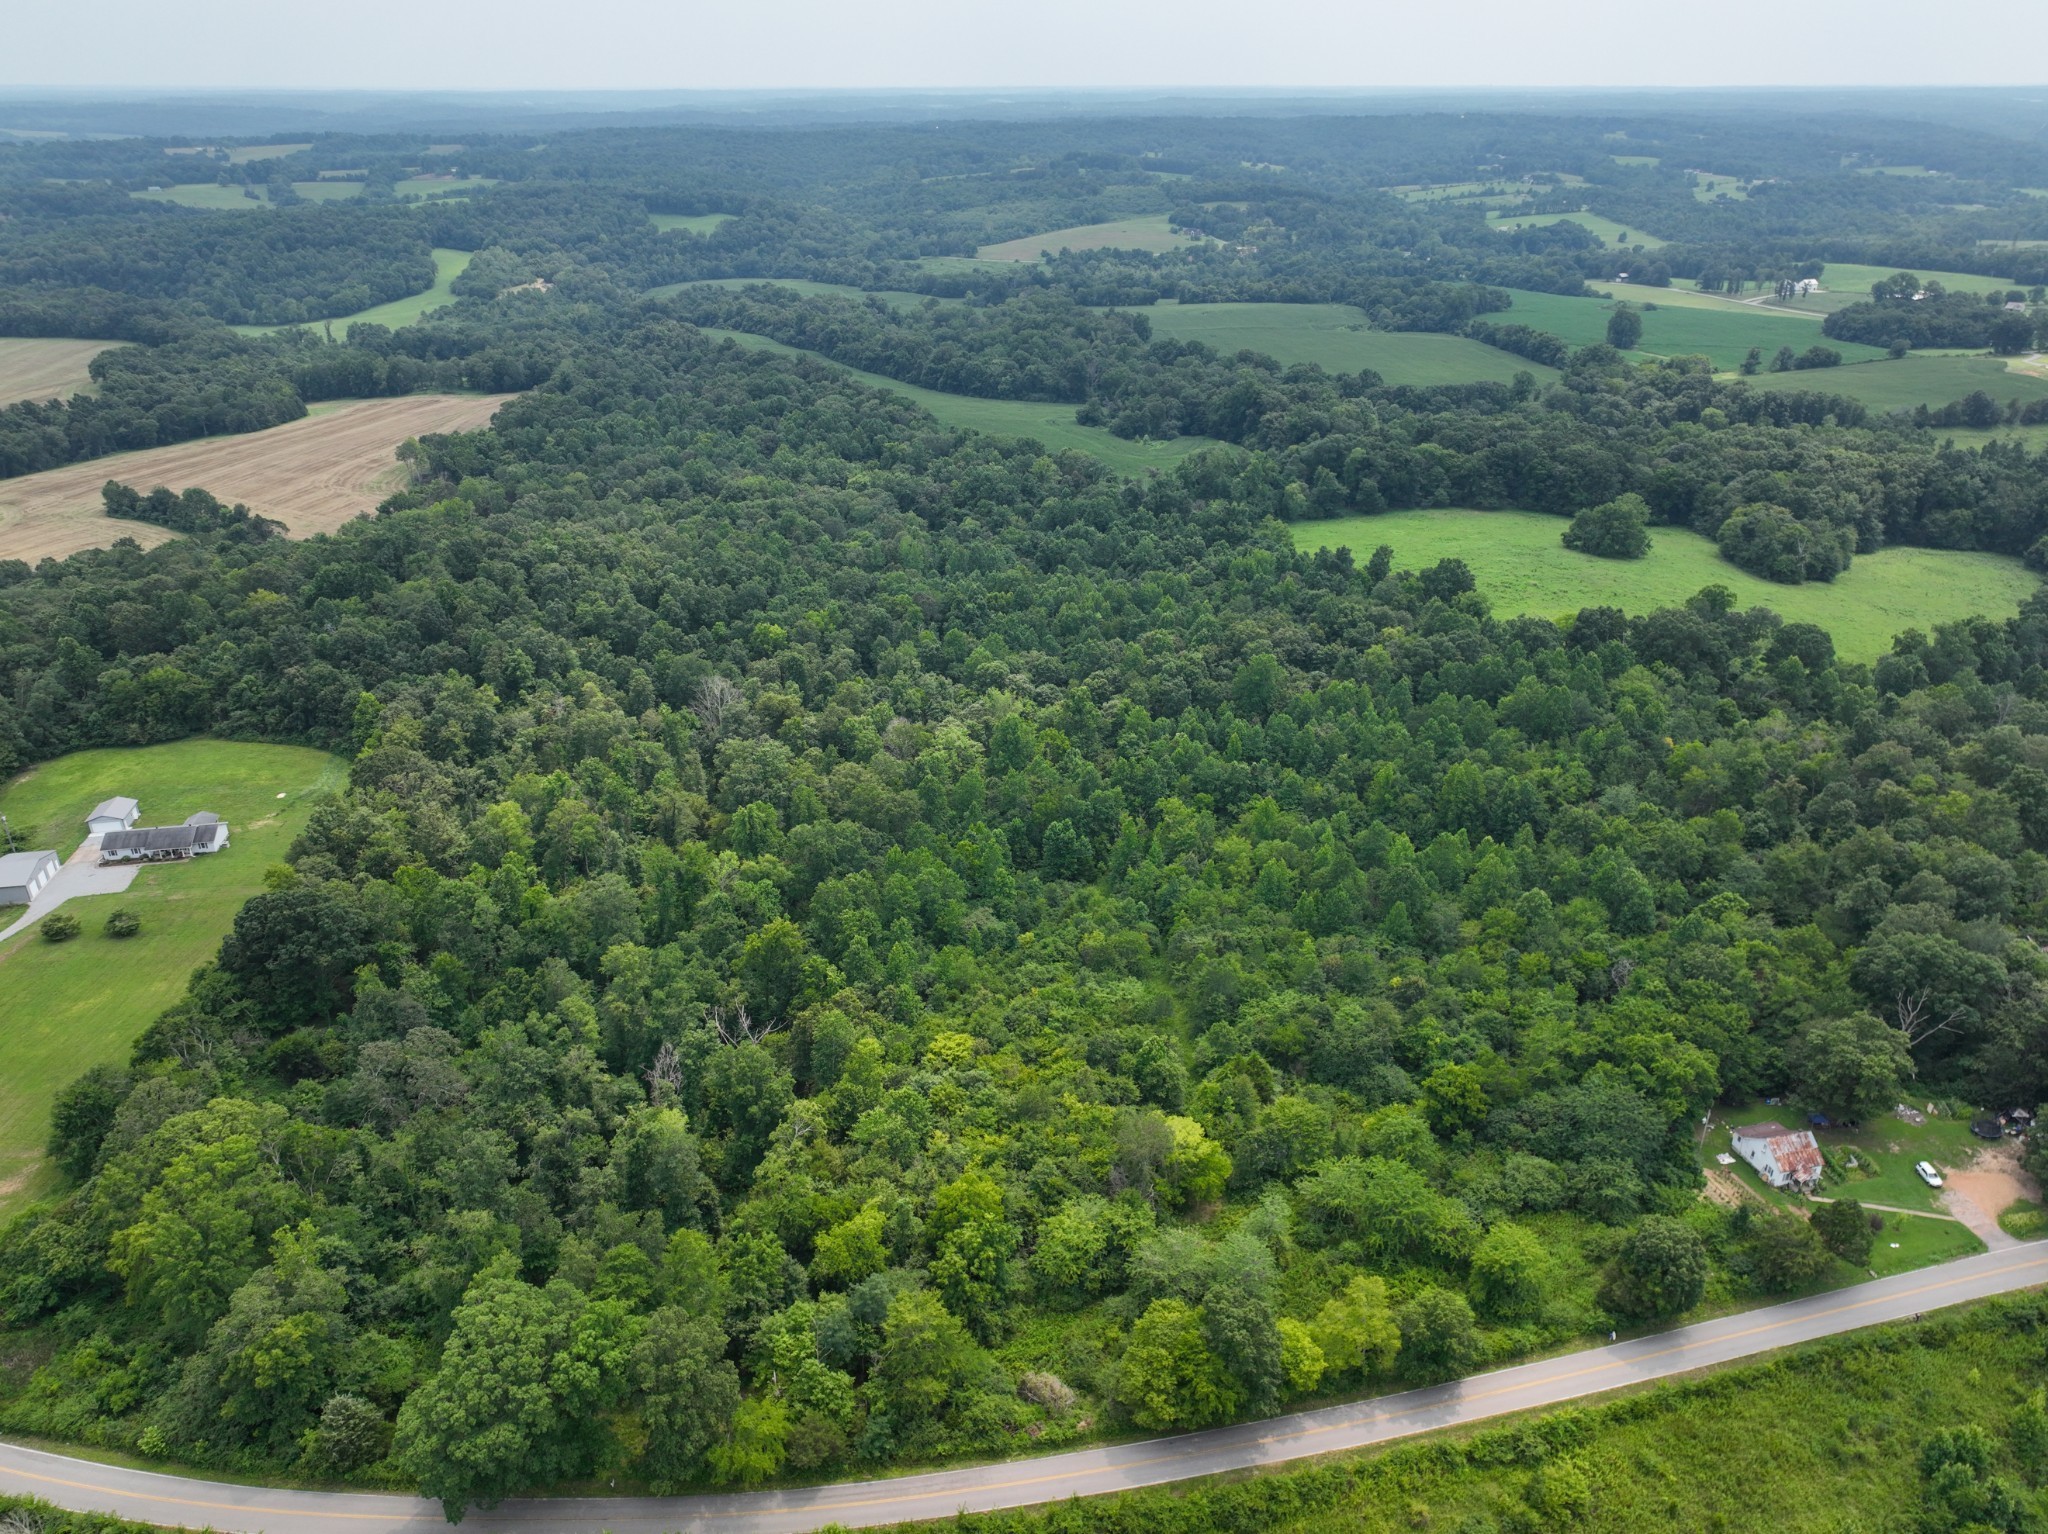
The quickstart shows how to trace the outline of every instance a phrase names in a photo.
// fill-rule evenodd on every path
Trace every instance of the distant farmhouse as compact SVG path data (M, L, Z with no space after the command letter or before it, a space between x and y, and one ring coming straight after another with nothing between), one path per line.
M1819 1184L1823 1170L1822 1154L1811 1131L1793 1131L1775 1121L1736 1127L1732 1130L1732 1148L1735 1154L1750 1164L1771 1187L1809 1192Z
M139 812L138 802L134 798L114 797L103 802L87 816L88 831L93 834L127 830L133 827Z
M27 905L34 899L57 873L60 865L55 852L46 850L0 854L0 906Z

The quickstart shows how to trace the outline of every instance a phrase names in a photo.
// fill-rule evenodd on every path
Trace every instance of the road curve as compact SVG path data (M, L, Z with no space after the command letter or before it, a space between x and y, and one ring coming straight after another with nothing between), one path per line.
M1251 1423L1162 1439L927 1474L801 1489L687 1497L522 1499L468 1515L463 1527L499 1534L674 1534L678 1531L721 1531L725 1534L804 1534L829 1523L861 1527L1012 1507L1143 1487L1345 1450L1660 1379L1946 1306L2048 1283L2048 1243L2032 1243L1825 1294L1429 1388ZM446 1527L438 1504L417 1497L254 1488L125 1469L0 1443L0 1491L34 1495L71 1510L110 1513L147 1523L213 1528L235 1534L424 1534Z

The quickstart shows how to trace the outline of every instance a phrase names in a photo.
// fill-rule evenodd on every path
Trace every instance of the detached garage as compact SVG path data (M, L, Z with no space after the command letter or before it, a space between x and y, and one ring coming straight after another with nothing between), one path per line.
M44 850L0 855L0 906L29 904L58 872L60 865L56 852Z

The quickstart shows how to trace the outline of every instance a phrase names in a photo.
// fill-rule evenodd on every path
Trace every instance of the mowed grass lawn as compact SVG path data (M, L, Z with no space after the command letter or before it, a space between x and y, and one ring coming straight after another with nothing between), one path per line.
M1284 364L1313 363L1333 373L1353 373L1365 368L1379 372L1390 385L1426 385L1488 381L1510 382L1516 372L1530 372L1545 382L1558 376L1555 370L1463 337L1434 333L1373 330L1361 310L1340 304L1220 303L1195 305L1164 304L1128 311L1146 316L1156 337L1205 343L1227 356L1246 349L1267 354Z
M309 323L316 326L333 328L337 338L345 335L347 326L357 323L377 323L396 329L415 322L429 312L453 302L452 283L469 265L473 252L436 248L432 252L436 269L435 282L420 293L384 303L347 316ZM294 327L254 325L237 325L232 328L243 334L265 334Z
M1167 213L1134 216L1094 225L1072 227L981 247L977 253L980 260L1032 262L1064 250L1121 249L1160 253L1203 243L1201 237L1173 232Z
M1535 214L1531 215L1503 214L1488 215L1491 227L1504 232L1555 225L1566 222L1578 224L1613 248L1643 247L1647 249L1661 248L1666 242L1641 230L1600 215L1582 212L1567 214Z
M1802 317L1731 304L1702 308L1694 295L1691 302L1666 303L1658 298L1654 310L1636 305L1644 323L1638 349L1629 355L1640 357L1705 355L1722 371L1737 369L1751 346L1761 348L1766 364L1781 346L1791 346L1796 353L1822 343L1841 353L1846 363L1884 358L1882 348L1824 339L1819 326ZM1553 334L1578 347L1603 342L1616 301L1511 289L1513 304L1509 311L1484 316L1490 323L1518 323Z
M1708 584L1727 586L1742 607L1767 606L1788 621L1813 622L1829 631L1843 659L1868 662L1887 652L1896 633L1977 614L2000 619L2011 615L2039 583L2018 561L2004 556L1900 547L1856 558L1850 570L1833 582L1783 586L1754 577L1723 560L1712 541L1687 529L1652 528L1653 549L1641 560L1606 560L1568 550L1560 542L1566 519L1525 512L1428 509L1296 524L1291 531L1299 548L1349 547L1361 563L1382 542L1394 548L1398 567L1421 568L1450 556L1465 561L1497 614L1567 615L1587 606L1615 606L1633 615L1682 603Z
M1200 448L1220 445L1211 439L1186 436L1162 441L1134 441L1116 437L1103 428L1083 426L1076 422L1074 405L991 400L930 390L836 363L827 357L747 332L706 328L705 335L731 340L744 347L812 358L838 368L874 388L892 391L923 407L945 425L1004 435L1032 438L1054 451L1073 449L1090 453L1121 473L1132 474L1169 467Z
M108 796L127 795L139 799L143 824L176 824L199 809L220 813L231 826L231 846L204 859L142 868L128 892L69 901L63 908L81 919L85 931L67 944L49 944L33 926L0 947L0 1212L47 1187L51 1176L40 1165L54 1094L92 1065L124 1061L136 1037L181 994L192 970L212 957L242 904L261 889L265 869L281 861L320 793L342 788L346 769L341 759L303 747L195 739L158 746L81 752L34 767L0 789L0 813L7 814L18 842L70 854L85 837L84 815ZM101 932L107 913L119 907L140 915L143 930L130 940L109 939Z
M1754 387L1773 390L1805 390L1844 395L1882 412L1910 411L1921 404L1936 408L1982 390L2001 404L2016 399L2024 403L2048 400L2048 377L2009 369L2001 359L1985 356L1947 356L1911 354L1905 357L1830 368L1778 374L1762 373L1744 381Z

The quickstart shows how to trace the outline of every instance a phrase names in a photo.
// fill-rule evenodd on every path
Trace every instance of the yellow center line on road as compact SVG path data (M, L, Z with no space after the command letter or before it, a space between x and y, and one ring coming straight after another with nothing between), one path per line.
M1382 1425L1449 1408L1456 1408L1534 1388L1542 1388L1683 1353L1693 1348L1752 1338L1863 1309L1932 1294L1989 1276L1971 1273L1871 1298L1863 1299L1737 1331L1619 1359L1610 1359L1578 1369L1524 1380L1431 1403L1268 1435L1255 1441L1259 1445L1279 1444L1368 1425ZM1074 1482L1139 1470L1184 1459L1190 1451L1184 1444L1171 1452L1079 1470L1066 1470L977 1484L918 1491L885 1491L889 1483L868 1483L886 1494L854 1500L821 1499L815 1508L763 1506L749 1509L633 1515L629 1499L603 1499L628 1504L610 1518L614 1522L683 1519L698 1521L755 1518L812 1511L822 1514L951 1498L955 1501L1063 1481ZM134 1494L167 1506L312 1520L401 1522L417 1514L276 1507L178 1497L152 1492ZM106 1487L18 1469L1 1474L106 1496ZM2048 1255L2026 1257L2025 1265L2048 1266Z

